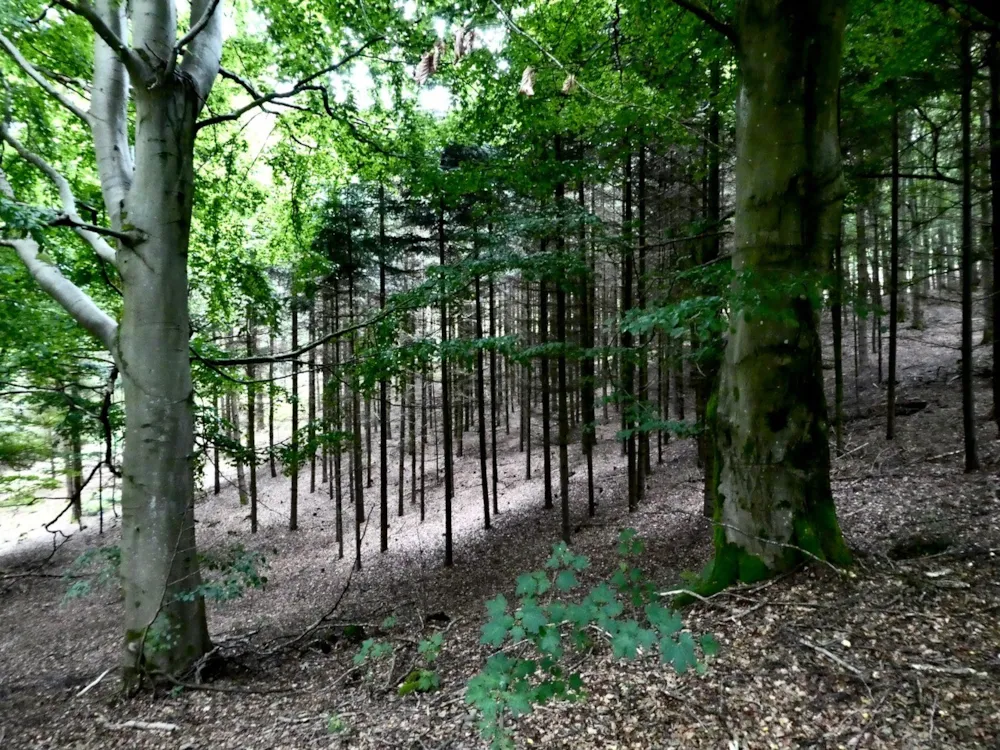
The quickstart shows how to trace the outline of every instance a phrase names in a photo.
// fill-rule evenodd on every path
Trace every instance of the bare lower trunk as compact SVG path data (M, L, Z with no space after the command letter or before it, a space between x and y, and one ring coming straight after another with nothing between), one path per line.
M193 392L188 347L190 331L188 313L187 250L193 186L192 161L196 94L180 83L136 94L137 123L141 123L135 147L136 177L127 199L128 221L146 233L146 240L134 249L121 252L120 266L125 292L117 355L125 392L126 434L122 491L122 574L124 593L126 679L146 669L176 674L209 651L210 646L203 599L195 593L201 583L195 545Z

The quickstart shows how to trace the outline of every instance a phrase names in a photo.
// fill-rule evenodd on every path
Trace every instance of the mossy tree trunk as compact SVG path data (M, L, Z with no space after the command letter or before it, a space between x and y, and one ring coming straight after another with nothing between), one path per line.
M716 557L705 584L719 589L737 580L754 580L791 567L807 552L842 565L850 560L838 524L831 491L827 416L818 327L819 283L839 234L843 188L837 122L837 100L846 0L818 0L810 4L781 0L748 0L740 5L737 29L741 79L737 123L734 311L717 394L709 408L716 421L715 491ZM751 306L740 301L758 299Z

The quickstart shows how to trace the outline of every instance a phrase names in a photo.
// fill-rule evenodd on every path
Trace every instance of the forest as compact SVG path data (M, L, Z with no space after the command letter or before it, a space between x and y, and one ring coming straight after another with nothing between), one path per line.
M990 0L453 0L5 0L0 18L0 748L243 748L500 749L527 748L996 748L1000 742L1000 305L1000 6Z

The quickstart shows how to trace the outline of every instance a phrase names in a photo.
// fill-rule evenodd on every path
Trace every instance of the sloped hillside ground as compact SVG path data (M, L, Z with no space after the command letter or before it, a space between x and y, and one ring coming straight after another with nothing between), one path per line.
M844 455L834 460L833 482L844 533L857 558L848 577L818 565L760 585L726 591L685 611L686 626L696 633L712 632L722 647L705 675L675 675L654 657L619 663L605 648L579 662L589 698L582 703L550 703L512 725L519 748L994 748L1000 746L1000 515L997 482L1000 450L989 412L988 381L979 367L977 406L981 472L963 473L956 310L932 308L927 332L906 331L901 347L901 397L914 413L899 417L897 440L884 441L884 391L875 382L875 364L855 382L848 355ZM64 603L67 582L57 576L89 545L115 543L115 534L79 533L40 569L46 548L13 547L0 561L0 748L270 748L479 748L476 717L463 702L464 686L491 650L478 644L485 600L502 591L512 598L516 574L541 567L559 533L558 513L542 510L541 454L534 455L535 480L524 481L524 460L512 431L501 451L501 511L489 533L482 530L475 434L469 435L457 470L456 567L442 569L441 489L432 481L425 523L408 503L403 519L391 518L390 552L378 554L377 507L364 537L364 570L350 575L350 559L338 559L326 486L301 501L301 530L287 533L287 479L264 480L262 531L252 538L232 488L198 505L200 542L207 551L218 553L237 541L268 556L268 586L235 602L211 606L210 625L225 664L217 678L198 687L122 698L112 673L80 696L81 691L117 662L119 597L112 587ZM691 443L672 440L650 479L646 504L634 515L625 511L623 457L610 439L602 441L596 461L599 507L595 520L586 518L585 473L577 447L571 450L574 547L593 561L582 582L595 583L614 569L618 531L633 526L649 542L644 565L665 590L677 586L680 571L700 569L709 553L708 526L699 516L702 487ZM445 630L438 692L398 697L395 689L413 664L418 639ZM346 625L359 625L373 637L390 614L397 618L394 655L371 672L354 668ZM128 721L165 723L171 731L130 727ZM365 502L377 506L377 493L368 489Z

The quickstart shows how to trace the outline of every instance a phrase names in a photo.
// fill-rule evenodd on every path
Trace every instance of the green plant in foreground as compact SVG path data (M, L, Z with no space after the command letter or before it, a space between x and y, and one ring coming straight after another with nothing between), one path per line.
M403 696L416 692L424 693L434 691L440 687L440 677L432 667L433 662L438 658L443 646L443 633L437 632L430 637L421 641L418 646L419 660L423 662L423 666L419 666L411 671L397 689L398 695Z
M717 645L710 633L702 636L697 644L692 634L684 630L679 613L659 603L654 586L634 561L644 553L644 544L633 529L626 529L620 534L618 552L623 558L613 576L577 599L567 596L580 585L577 574L590 567L588 557L573 553L565 543L556 544L543 570L523 574L516 579L517 607L513 607L502 594L486 603L489 620L482 628L481 643L498 649L467 685L466 701L480 711L480 729L494 750L514 747L505 719L530 713L534 706L553 699L576 700L584 698L584 686L579 672L568 672L562 665L567 648L589 653L602 641L609 641L614 658L631 660L658 650L662 664L670 664L679 675L693 668L703 674L708 659L717 652ZM698 660L699 645L704 659Z
M348 728L348 725L342 717L335 713L327 717L327 732L330 734L340 734L346 732Z

